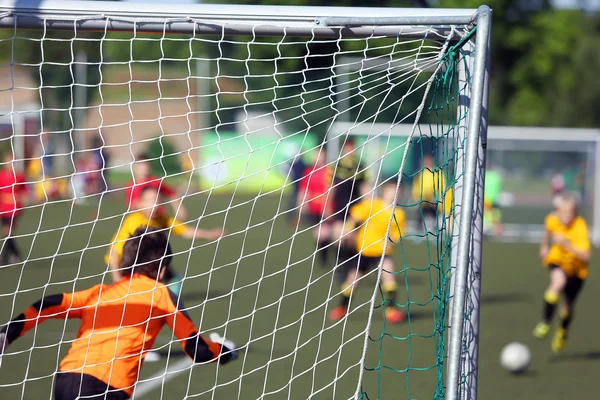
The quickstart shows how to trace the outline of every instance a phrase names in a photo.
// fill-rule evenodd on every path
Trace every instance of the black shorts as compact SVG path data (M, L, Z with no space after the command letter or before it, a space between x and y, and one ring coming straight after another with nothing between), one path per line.
M364 274L369 272L377 268L381 260L381 256L374 257L362 256L356 254L351 260L347 262L347 267L345 267L349 270L357 270ZM388 256L385 256L384 259L388 259Z
M577 277L567 277L567 281L565 286L563 290L565 298L569 303L573 304L577 298L582 288L585 281ZM557 265L551 264L547 267L550 271L557 268L561 268Z
M91 375L75 373L63 373L59 372L56 376L55 381L54 396L54 400L74 400L78 399L93 400L124 400L130 398L127 394L121 390L117 390Z
M18 215L11 215L9 216L4 216L0 217L0 219L3 227L4 226L12 226L16 225L18 217L16 216Z
M418 218L420 222L423 222L423 219L428 217L433 218L437 218L437 205L426 202L422 202L419 207L418 212Z
M305 223L312 227L317 226L323 223L324 223L328 222L324 220L322 215L320 214L307 213L303 213L302 218Z

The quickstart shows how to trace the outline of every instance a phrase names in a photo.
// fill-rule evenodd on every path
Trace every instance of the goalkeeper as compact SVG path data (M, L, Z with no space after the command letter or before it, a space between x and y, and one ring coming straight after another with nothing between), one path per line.
M380 265L383 257L383 268L381 288L386 298L392 304L385 309L386 321L390 323L398 323L404 321L406 317L395 305L397 288L392 257L393 250L391 244L385 248L390 221L393 217L389 238L394 242L399 240L404 229L405 221L405 215L403 210L395 206L394 201L396 196L397 184L396 180L390 180L382 186L382 196L374 198L365 190L363 190L363 198L349 209L349 219L345 226L343 236L344 246L353 246L355 255L337 267L345 267L347 274L342 286L341 303L330 311L329 318L334 321L340 320L346 315L351 296L362 276ZM363 184L361 189L365 189L367 185Z
M47 296L32 305L12 320L0 332L0 353L10 344L40 323L48 319L80 318L81 322L77 336L61 363L55 379L54 400L95 399L116 400L127 399L131 396L147 351L151 348L162 327L166 324L171 328L188 356L198 363L218 360L222 365L238 357L234 343L224 339L214 342L200 335L183 306L160 281L171 261L172 253L166 235L151 228L143 227L136 230L124 247L121 267L124 279L111 285L100 284L86 290Z
M172 218L167 216L164 207L160 202L161 198L159 190L152 186L145 186L140 191L133 206L137 210L127 215L123 221L118 231L114 236L112 241L112 245L105 257L105 261L109 266L112 272L113 281L118 282L121 278L122 274L119 268L121 261L124 245L128 239L139 227L147 225L154 228L170 229L172 234L181 236L187 239L195 239L215 240L223 234L223 229L217 228L208 230L196 229ZM168 265L165 270L164 278L164 282L168 282L169 287L174 293L178 294L181 286L181 280Z

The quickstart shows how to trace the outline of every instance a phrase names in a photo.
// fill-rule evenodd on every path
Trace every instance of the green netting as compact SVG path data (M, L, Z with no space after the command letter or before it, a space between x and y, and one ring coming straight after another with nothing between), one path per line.
M462 50L464 43L475 33L474 28L459 42L449 48L440 61L441 66L435 75L428 97L428 106L410 143L412 152L421 164L415 171L403 170L401 189L412 191L413 196L402 196L397 205L407 213L417 213L417 226L410 233L404 234L398 242L392 244L401 255L402 263L394 272L383 270L381 274L394 274L399 285L399 295L394 301L379 286L374 312L382 315L382 324L372 324L368 346L368 355L377 354L376 362L369 362L373 357L367 357L360 399L444 398L446 359L447 320L449 312L451 254L453 234L453 218L455 210L454 188L461 176L457 174L456 164L459 152L463 146L465 137L459 137L459 127L467 117L466 109L459 111L459 96L465 95L470 79L465 82L459 82L457 68L459 63L467 62L467 54ZM391 330L385 320L385 311L390 306L396 306L407 314L407 324L404 330ZM394 381L402 381L405 389L392 394L384 388ZM418 288L421 282L426 280L429 294ZM433 164L427 165L426 158L431 158ZM433 179L429 183L427 175Z

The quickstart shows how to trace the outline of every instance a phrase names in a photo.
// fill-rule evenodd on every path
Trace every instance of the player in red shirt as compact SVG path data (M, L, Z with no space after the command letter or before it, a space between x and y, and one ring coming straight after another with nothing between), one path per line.
M19 262L21 258L20 253L17 247L14 238L10 237L16 225L17 220L22 210L22 204L26 202L26 191L25 180L22 174L15 171L13 167L13 158L12 153L8 152L3 155L3 162L0 168L0 219L2 226L2 232L5 239L2 250L1 261L3 265Z
M332 176L331 171L326 162L325 151L321 150L317 155L314 166L309 166L304 170L303 177L300 182L297 201L297 205L300 211L300 217L305 219L312 227L313 236L317 242L317 250L321 257L321 263L325 266L327 257L327 250L330 244L330 237L332 233L330 221L328 219L332 210L332 200L328 199L331 186Z
M127 184L125 195L125 204L132 211L145 188L150 187L158 190L161 197L166 198L172 207L174 213L173 217L180 220L185 220L187 217L187 212L180 198L178 198L175 190L165 183L163 179L151 175L151 167L147 156L143 154L138 156L134 164L133 170L134 174L134 180Z

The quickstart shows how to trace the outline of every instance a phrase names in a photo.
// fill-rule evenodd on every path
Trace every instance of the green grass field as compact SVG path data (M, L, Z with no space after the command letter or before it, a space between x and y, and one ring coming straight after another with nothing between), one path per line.
M367 277L353 302L355 309L346 322L335 325L326 320L326 314L337 301L330 270L311 264L314 245L308 233L297 234L278 213L279 198L271 197L256 202L248 198L233 201L225 195L210 198L192 195L187 204L193 216L206 215L201 226L225 224L230 234L216 246L174 238L175 268L186 277L182 297L202 332L223 331L227 321L227 335L241 344L251 342L238 361L225 366L203 365L167 376L165 384L137 399L181 399L187 396L202 399L254 399L262 396L271 399L306 399L311 393L314 399L350 398L356 389L364 343L363 331L368 317L374 277ZM537 258L537 248L531 245L486 243L484 249L479 394L481 399L535 399L594 398L597 394L596 382L588 378L600 367L600 339L594 329L600 327L594 296L600 289L600 282L593 270L581 297L569 342L563 354L554 357L549 350L550 342L536 342L530 334L541 313L541 296L548 279ZM69 202L27 210L20 223L18 244L29 260L22 265L0 269L0 324L45 294L80 289L101 282L106 268L102 260L106 246L119 223L123 210L121 198L104 198L98 219L94 205L72 207ZM401 304L410 301L410 323L387 327L384 340L368 342L366 366L386 365L378 372L365 370L363 388L370 399L432 399L437 375L434 308L431 292L437 283L435 269L427 267L430 261L427 245L403 241L403 251L396 251L396 261L409 269L399 276ZM77 331L77 321L50 320L12 345L0 368L0 397L4 399L50 399L52 376ZM501 348L510 341L524 341L532 350L534 360L528 373L514 377L501 370L498 359ZM165 327L155 345L164 355L162 362L145 364L140 377L147 378L164 370L167 358L171 366L185 359L177 342L170 347L171 332ZM383 317L379 310L374 313L371 334L374 338L382 332Z

